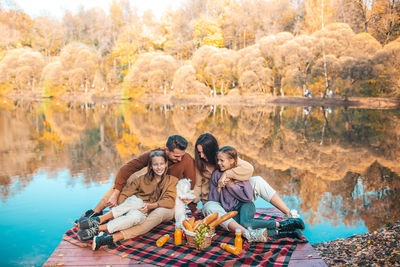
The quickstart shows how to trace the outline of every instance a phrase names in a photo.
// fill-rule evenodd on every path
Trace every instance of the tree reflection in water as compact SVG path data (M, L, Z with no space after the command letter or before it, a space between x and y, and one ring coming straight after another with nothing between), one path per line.
M259 107L192 105L162 105L135 103L111 104L93 104L65 103L54 101L40 102L16 102L1 99L0 104L0 191L3 202L30 183L32 177L40 168L51 174L61 169L69 169L73 179L84 177L84 184L103 183L114 175L123 162L149 149L163 146L168 135L179 133L189 140L189 153L193 153L193 145L200 133L209 132L217 136L221 145L234 145L243 157L255 165L255 174L263 176L281 195L298 199L300 210L309 224L317 224L324 220L336 224L353 225L361 219L370 231L374 230L388 222L400 219L399 209L400 167L400 111L367 110L317 107Z

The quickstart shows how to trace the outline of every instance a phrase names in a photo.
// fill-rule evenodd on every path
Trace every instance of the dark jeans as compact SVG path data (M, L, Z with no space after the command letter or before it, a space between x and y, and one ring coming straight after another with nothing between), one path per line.
M268 236L275 236L277 233L277 229L275 220L271 219L267 220L259 219L254 218L256 211L255 204L252 202L238 202L240 203L236 206L234 210L238 211L238 213L234 218L234 220L244 227L247 228L257 229L262 228L266 228L268 233Z

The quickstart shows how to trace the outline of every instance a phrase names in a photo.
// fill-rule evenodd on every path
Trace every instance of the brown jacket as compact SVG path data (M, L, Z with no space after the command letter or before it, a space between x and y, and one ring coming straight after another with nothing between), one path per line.
M142 199L146 203L158 203L159 207L162 207L170 209L174 208L177 191L176 192L176 187L178 180L176 177L167 174L160 182L155 180L151 181L144 175L141 176L133 180L133 182L126 187L124 189L121 193L121 195L124 199L133 195ZM161 188L158 195L155 189L157 187Z
M114 189L117 189L122 192L122 188L126 185L128 179L131 175L147 166L149 158L151 151L149 151L128 162L120 168L116 176L114 184ZM193 189L195 182L196 175L195 171L195 167L193 158L187 153L185 153L180 162L174 163L168 159L168 169L167 174L177 177L178 179L187 178L191 180L191 188ZM165 151L165 149L162 150Z

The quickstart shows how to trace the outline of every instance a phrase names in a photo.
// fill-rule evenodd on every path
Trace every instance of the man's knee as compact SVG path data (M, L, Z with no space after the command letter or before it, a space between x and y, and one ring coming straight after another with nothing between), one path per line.
M174 209L169 209L160 207L158 208L149 213L148 218L153 219L159 220L160 223L163 222L171 221L174 217Z

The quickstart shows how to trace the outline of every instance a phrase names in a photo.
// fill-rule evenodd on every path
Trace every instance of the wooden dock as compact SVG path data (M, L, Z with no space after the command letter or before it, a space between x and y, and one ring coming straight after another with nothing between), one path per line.
M118 255L107 252L101 249L97 251L92 251L90 247L82 248L65 241L62 241L44 264L43 266L103 266L107 267L116 266L139 266L143 267L148 266L156 266L154 265L148 264L131 259L122 257ZM315 251L309 243L301 243L297 245L290 259L289 266L305 266L309 267L314 266L327 266L320 256ZM272 209L257 209L257 211L264 213L280 216L282 215L278 210Z

